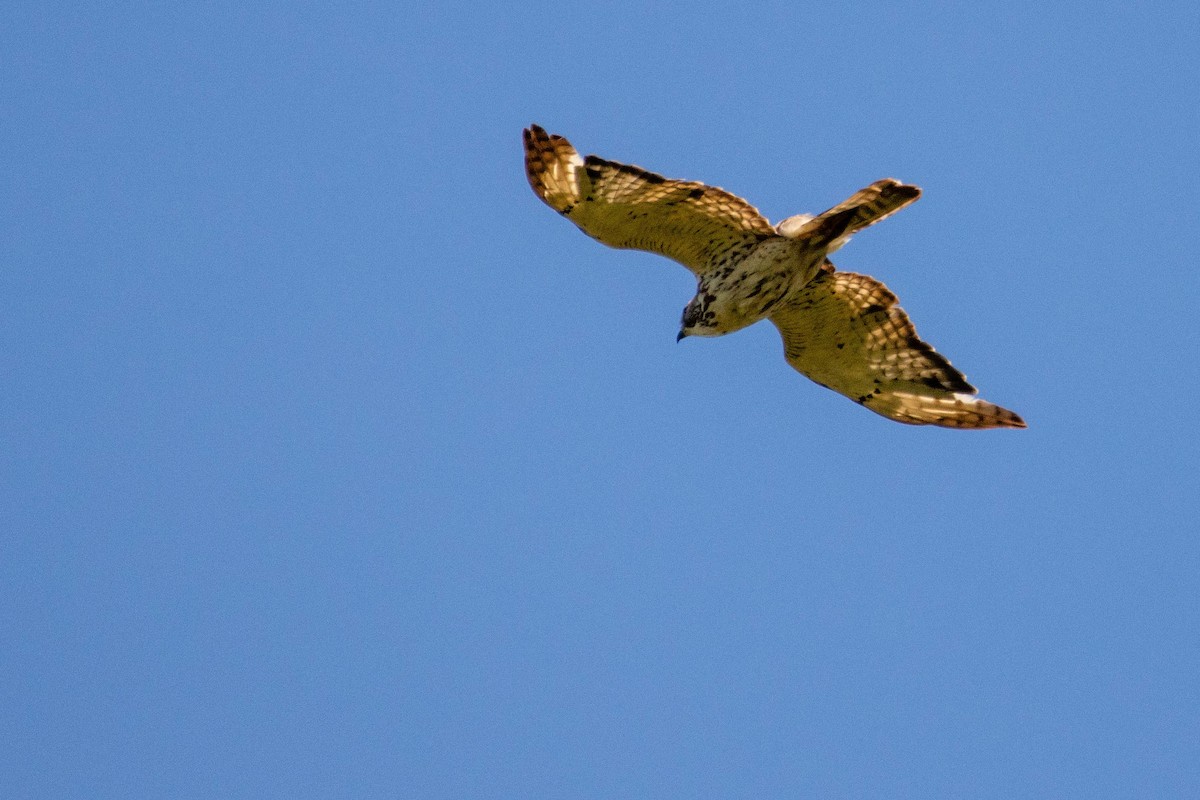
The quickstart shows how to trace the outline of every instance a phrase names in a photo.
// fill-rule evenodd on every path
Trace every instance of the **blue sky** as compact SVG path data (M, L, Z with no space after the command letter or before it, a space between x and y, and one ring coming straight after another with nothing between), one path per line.
M1197 542L1196 335L1200 14L1194 4L791 4L354 4L15 4L0 31L0 245L3 480L0 484L0 691L7 735L0 756L3 797L834 798L1186 797L1200 795L1200 546ZM835 261L886 281L926 337L993 400L1024 415L1028 431L961 432L896 425L808 382L785 365L775 329L763 324L721 339L674 341L693 278L666 259L600 247L542 205L524 183L519 130L532 121L569 137L583 150L741 193L772 219L825 209L872 180L891 175L924 187L922 201L855 239Z

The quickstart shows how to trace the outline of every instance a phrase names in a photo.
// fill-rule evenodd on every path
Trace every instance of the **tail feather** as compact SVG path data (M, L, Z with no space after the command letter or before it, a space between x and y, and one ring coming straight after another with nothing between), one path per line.
M784 220L777 228L779 233L790 238L812 238L816 245L826 247L828 252L832 253L845 244L854 233L883 219L917 200L921 193L920 187L904 184L891 178L878 181L857 192L845 201L815 217L800 215Z

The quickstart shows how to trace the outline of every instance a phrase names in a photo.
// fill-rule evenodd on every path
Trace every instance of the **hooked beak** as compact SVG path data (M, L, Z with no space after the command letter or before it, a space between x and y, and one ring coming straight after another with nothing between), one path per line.
M688 335L684 330L680 330L680 332L678 333L676 341L679 342Z

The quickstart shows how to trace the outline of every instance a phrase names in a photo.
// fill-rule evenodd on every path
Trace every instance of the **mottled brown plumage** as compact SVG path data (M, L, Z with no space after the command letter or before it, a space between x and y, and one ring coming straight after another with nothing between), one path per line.
M568 141L535 125L524 131L527 176L535 194L590 236L612 247L639 249L664 255L684 265L697 276L698 292L685 309L679 336L720 336L767 318L780 330L788 363L807 377L888 418L908 424L929 424L955 428L1026 427L1019 415L980 399L962 374L920 338L894 296L882 283L868 276L836 271L827 257L857 232L917 200L920 189L891 179L878 181L818 216L792 216L774 227L749 203L721 189L694 182L671 180L638 167L589 156L582 159Z

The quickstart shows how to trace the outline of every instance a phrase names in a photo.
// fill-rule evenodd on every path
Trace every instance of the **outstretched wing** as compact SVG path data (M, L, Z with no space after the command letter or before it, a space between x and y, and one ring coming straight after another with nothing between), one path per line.
M550 134L535 124L524 131L527 176L535 193L546 203L572 221L587 234L612 247L644 250L664 255L680 263L698 275L719 262L747 253L761 240L776 235L770 223L749 203L723 190L695 182L673 180L637 167L590 156L583 159L564 137Z
M770 318L782 334L787 362L802 374L888 418L908 424L929 424L957 428L1027 427L1017 414L977 398L975 388L941 355L919 338L906 313L897 304L896 296L880 282L866 275L836 271L819 273L799 296L774 308Z

